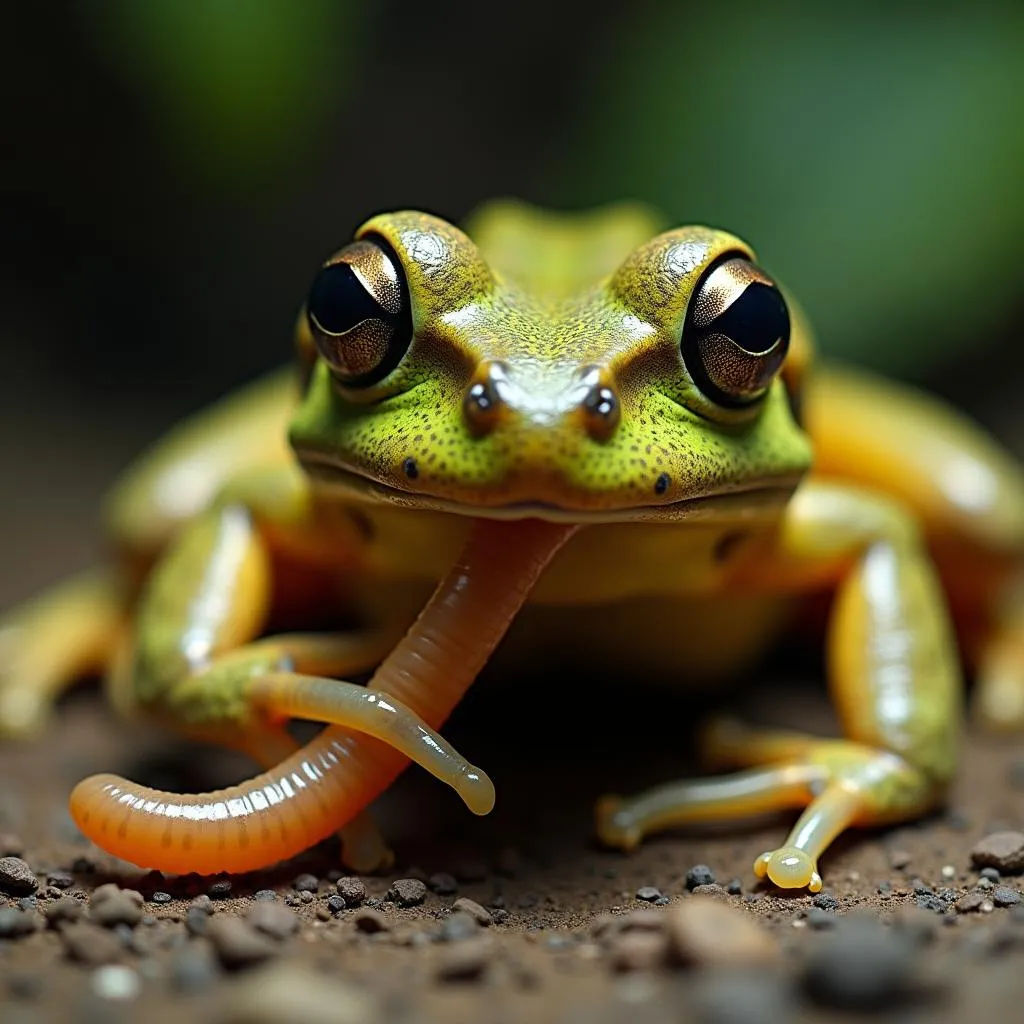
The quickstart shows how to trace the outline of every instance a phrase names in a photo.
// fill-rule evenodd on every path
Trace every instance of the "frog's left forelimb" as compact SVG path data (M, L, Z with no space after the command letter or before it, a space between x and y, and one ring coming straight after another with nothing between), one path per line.
M848 740L829 740L789 733L747 731L734 725L713 730L707 744L713 761L749 767L735 775L672 784L626 800L606 798L598 807L597 829L606 843L622 847L634 846L646 834L670 826L796 806L806 807L783 847L758 857L754 872L783 887L822 888L817 860L835 837L850 826L883 824L915 817L940 800L954 769L962 701L960 669L945 603L928 554L912 523L896 503L854 488L809 481L796 493L773 546L746 575L755 587L767 575L801 586L819 582L832 571L841 577L829 635L830 684Z

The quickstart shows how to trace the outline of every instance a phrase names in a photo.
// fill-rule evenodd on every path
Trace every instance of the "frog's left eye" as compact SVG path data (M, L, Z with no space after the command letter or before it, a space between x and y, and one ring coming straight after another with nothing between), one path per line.
M750 405L763 396L783 363L789 346L790 318L784 298L776 285L761 269L742 256L729 255L712 265L698 284L690 300L681 341L682 353L686 366L698 388L712 401L719 405L733 408Z
M367 238L348 245L333 256L316 275L306 305L306 316L317 349L339 381L349 387L362 387L378 382L394 369L408 349L412 339L412 324L408 288L397 257L383 239Z

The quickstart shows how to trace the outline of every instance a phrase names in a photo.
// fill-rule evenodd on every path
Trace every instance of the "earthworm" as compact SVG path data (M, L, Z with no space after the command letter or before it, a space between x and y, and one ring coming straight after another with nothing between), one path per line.
M112 775L95 775L77 784L70 797L70 812L82 833L106 851L139 866L170 872L240 872L257 869L294 856L337 830L387 788L409 762L403 754L373 737L330 725L322 733L277 766L239 785L205 794L185 795L151 789ZM578 527L535 520L509 521L476 519L460 555L406 635L377 669L369 686L398 700L435 730L449 716L491 654L548 563Z

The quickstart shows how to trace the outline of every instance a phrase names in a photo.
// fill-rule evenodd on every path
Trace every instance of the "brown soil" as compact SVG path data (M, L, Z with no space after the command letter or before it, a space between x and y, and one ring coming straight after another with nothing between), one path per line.
M738 1020L851 1019L812 1000L801 972L858 914L890 922L888 933L914 938L905 994L887 999L885 1009L902 1020L1017 1019L1024 994L1024 908L986 905L961 914L947 900L974 890L980 876L968 857L974 842L991 831L1024 826L1024 751L1020 743L971 735L948 812L927 821L841 840L823 863L827 892L835 895L839 909L821 911L806 894L786 895L755 885L749 866L757 852L779 843L787 822L779 819L651 840L629 857L597 848L590 835L590 807L597 794L663 781L688 770L689 725L707 710L704 701L634 692L627 716L609 683L586 681L593 711L582 721L567 696L568 685L551 679L513 691L484 679L446 731L469 757L489 770L498 785L499 806L488 819L473 819L446 789L412 771L381 802L379 817L399 856L397 871L363 881L386 929L369 935L352 907L331 915L327 899L336 892L338 846L331 841L297 861L261 875L233 878L230 895L216 899L213 919L246 915L258 890L276 889L278 907L290 900L302 924L292 937L269 942L268 965L230 970L217 965L207 985L190 973L189 949L208 953L207 939L191 938L185 924L191 899L216 880L150 878L100 855L77 835L63 807L70 785L87 773L106 769L177 788L210 788L245 773L246 766L219 752L186 747L158 731L119 723L91 691L72 695L43 741L0 748L0 833L14 833L40 882L33 935L0 941L0 1017L5 1021L81 1020L212 1021L615 1021ZM766 971L659 966L636 970L595 919L651 906L635 898L639 888L653 885L670 900L652 912L667 915L687 899L686 874L696 864L707 864L722 885L738 878L743 892L722 898L762 924L782 952L781 967ZM116 929L134 997L109 999L126 976L73 962L57 930L42 928L42 912L60 894L46 888L46 874L71 870L71 894L82 899L109 880L147 894L144 922ZM828 727L826 703L813 686L795 689L776 668L756 689L761 705L746 704L753 717ZM458 892L428 895L420 907L400 908L384 899L393 880L454 874ZM498 921L483 929L450 916L451 904L462 895L490 909ZM317 892L303 904L292 887L301 872L317 876ZM152 902L157 891L169 891L172 902ZM0 911L18 900L0 893ZM279 971L289 963L316 973ZM1019 893L1020 877L1000 882Z

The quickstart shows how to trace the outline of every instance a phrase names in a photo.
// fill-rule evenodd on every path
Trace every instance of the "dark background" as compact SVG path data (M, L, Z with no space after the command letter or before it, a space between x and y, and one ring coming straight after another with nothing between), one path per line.
M372 212L415 205L457 220L489 195L514 194L548 206L580 207L632 196L652 202L673 222L709 222L744 235L809 309L825 352L923 383L964 407L1023 453L1021 322L1024 300L1019 249L1024 223L1024 5L1010 2L959 4L661 3L372 4L332 0L97 0L72 4L22 4L7 13L0 43L4 112L0 358L4 385L0 413L0 606L89 561L98 549L97 504L119 467L166 426L239 383L289 358L292 319L318 263Z

